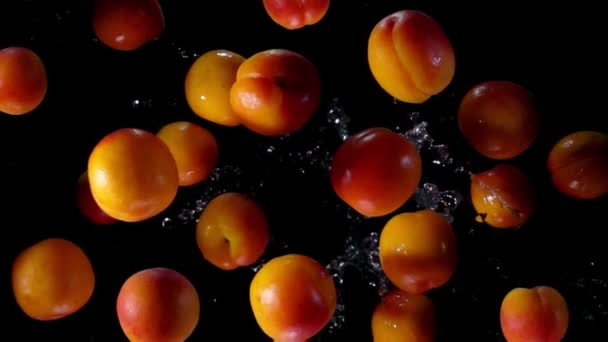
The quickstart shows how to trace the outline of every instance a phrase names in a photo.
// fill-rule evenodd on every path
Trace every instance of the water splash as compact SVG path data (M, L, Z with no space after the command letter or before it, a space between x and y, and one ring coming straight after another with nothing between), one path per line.
M346 115L343 106L341 102L338 98L334 98L331 102L327 114L327 121L330 125L334 127L339 137L342 141L346 140L350 134L350 128L349 130L350 121L350 117Z
M438 186L432 183L425 183L420 187L419 187L414 195L414 198L419 208L423 208L430 209L439 213L446 217L451 224L453 221L453 213L459 206L462 202L463 196L455 190L440 190Z

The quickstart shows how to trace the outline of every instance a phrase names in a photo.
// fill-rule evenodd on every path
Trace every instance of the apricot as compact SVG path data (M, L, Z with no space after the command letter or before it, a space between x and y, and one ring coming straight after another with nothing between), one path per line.
M479 153L488 158L500 160L510 159L521 154L531 146L539 131L539 117L532 94L525 88L515 83L504 81L488 81L477 85L468 91L462 100L457 115L459 128L466 141Z
M46 95L48 84L47 74L46 69L41 59L36 53L29 49L21 47L10 47L0 50L0 112L12 115L21 115L29 113L36 109L42 102Z
M519 228L531 217L535 210L536 202L532 185L526 174L516 167L510 164L501 164L491 169L471 176L471 183L470 190L471 200L474 208L478 214L477 221L484 222L489 225L496 228Z
M76 193L76 203L81 213L92 222L98 225L105 225L117 222L117 220L111 217L104 212L95 201L91 193L89 180L87 172L85 172L78 178Z
M421 294L433 289L441 287L447 283L455 271L457 264L457 242L452 227L445 217L429 209L405 213L393 216L386 224L380 234L379 247L380 260L382 268L387 277L395 286L404 291L413 294Z
M282 49L272 49L255 54L242 63L237 72L236 81L231 88L230 95L231 106L243 125L252 131L261 135L272 136L286 135L300 129L312 118L320 103L321 85L320 76L315 66L303 56L295 52Z
M199 321L200 305L198 293L192 284L186 277L174 270L165 268L151 268L137 272L128 278L119 291L116 307L119 323L124 333L130 341L145 342L185 342L194 331Z
M330 0L264 0L263 2L266 12L274 22L283 27L290 30L300 29L306 26L316 24L324 18L329 8Z
M325 268L315 260L307 256L295 254L287 254L273 259L264 265L253 278L250 287L250 301L256 321L265 334L278 342L302 342L312 337L321 331L327 324L333 315L337 304L337 295L335 285L331 276Z
M432 301L426 296L422 294L409 294L398 289L393 289L384 296L373 312L372 321L372 333L374 342L433 342L435 338L437 324L436 319L435 308Z
M206 129L200 126L189 122L180 121L168 124L161 128L157 135L167 146L171 152L175 160L179 176L179 186L190 186L201 182L207 178L216 166L218 159L218 144L213 134Z
M585 200L597 199L604 196L608 193L608 150L608 134L594 131L578 131L564 137L554 144L548 156L547 165L553 184L561 193L574 199Z
M101 209L110 216L118 220L129 222L143 221L160 213L170 205L176 196L178 188L178 172L175 160L166 144L155 135L144 130L133 128L121 128L107 135L97 143L90 155L88 163L88 173L91 190L94 199Z
M196 229L197 244L205 259L217 267L224 270L232 270L242 266L249 266L255 262L262 256L269 241L269 224L261 207L252 199L242 194L229 192L217 196L210 201L201 214Z
M380 20L371 32L368 42L368 63L373 76L383 90L393 97L402 102L418 104L426 101L433 96L444 90L451 82L455 73L455 55L451 43L441 26L431 17L425 13L414 10L403 10L394 13Z
M421 178L422 169L420 156L415 146L406 138L386 128L375 127L364 130L346 139L337 150L331 163L330 179L334 190L338 197L362 215L373 217L383 216L396 210L404 204L414 194Z
M12 271L12 287L15 299L18 305L26 315L35 320L46 321L61 319L77 312L87 304L92 296L95 285L95 277L93 269L88 257L81 248L72 242L63 239L49 238L36 243L19 253L13 264Z
M500 320L502 332L507 342L560 342L564 337L568 328L569 316L567 304L565 300L559 292L553 288L546 286L538 286L530 289L524 288L516 288L512 290L504 297L500 311Z
M139 48L156 38L163 32L165 24L162 9L158 0L95 0L93 19L93 29L98 39L107 46L116 50L125 51L131 51Z

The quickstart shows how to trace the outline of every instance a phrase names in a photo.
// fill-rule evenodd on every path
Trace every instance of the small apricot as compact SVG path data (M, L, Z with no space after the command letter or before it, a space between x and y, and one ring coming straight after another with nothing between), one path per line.
M329 8L330 0L264 0L263 2L266 12L274 22L283 27L290 30L300 29L306 26L316 24L324 18Z
M398 289L394 289L384 295L374 311L372 318L372 328L373 342L433 342L435 338L437 326L435 308L433 302L426 295L420 294L409 294Z
M29 49L21 47L11 47L0 50L0 112L12 115L23 115L31 112L41 104L46 95L48 84L47 73L44 64L40 58L36 53Z
M84 172L79 178L77 183L76 200L77 205L81 213L92 222L98 225L105 225L117 222L117 220L106 214L95 201L92 195L89 182L88 173Z

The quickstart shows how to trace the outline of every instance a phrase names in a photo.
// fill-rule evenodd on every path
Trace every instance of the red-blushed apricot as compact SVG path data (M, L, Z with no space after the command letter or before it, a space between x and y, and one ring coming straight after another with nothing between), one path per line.
M95 285L95 274L89 259L82 249L72 242L63 239L49 238L32 245L21 252L14 261L12 269L12 288L17 303L24 313L31 318L42 321L48 321L60 319L73 314L83 308L89 301L93 293Z
M185 82L185 94L188 105L195 114L204 119L220 125L231 127L239 125L240 121L237 116L233 111L230 102L230 89L235 82L238 69L245 60L243 56L233 52L225 50L212 50L200 56L190 67L186 75Z
M165 268L150 268L138 272L129 277L122 286L118 295L116 306L118 320L123 331L130 341L137 342L185 342L199 323L200 303L198 293L192 284L186 277L174 270Z
M345 140L336 152L331 164L330 178L335 193L347 204L361 214L370 217L382 216L391 213L400 207L414 194L421 178L422 169L420 156L415 146L406 138L386 128L375 127L363 130Z
M290 30L300 29L306 26L316 24L324 18L329 8L330 0L264 0L263 2L266 12L274 22L283 27Z
M466 93L461 102L457 116L459 128L466 141L479 153L488 158L502 160L513 158L523 153L532 145L539 131L539 117L532 94L525 88L517 84L506 81L487 81L473 87Z
M250 287L250 301L256 321L264 333L278 342L303 342L320 332L327 324L333 315L337 304L337 295L335 285L331 276L325 268L315 260L307 256L295 254L288 254L273 259L264 265L253 278Z
M321 86L320 76L315 66L303 56L295 52L282 49L273 49L257 53L249 58L239 67L236 78L230 92L230 104L243 125L252 131L262 135L271 136L286 135L302 128L312 117L318 108L320 102Z
M437 324L434 304L426 295L420 294L409 294L398 289L393 289L384 296L374 310L372 318L372 333L374 342L433 342L435 337Z
M579 131L567 135L554 144L548 155L547 165L554 186L563 194L576 199L583 200L597 199L608 194L608 148L608 134L594 131Z
M161 128L157 135L167 146L171 152L175 160L179 176L179 186L190 186L201 182L207 178L216 166L218 159L218 144L213 134L206 129L200 126L189 122L180 121L168 124Z
M421 294L433 289L440 287L447 283L455 271L458 257L457 250L457 241L451 225L445 217L429 209L405 213L393 216L386 224L380 234L379 247L380 262L383 270L389 280L400 289L411 294Z
M471 200L474 208L478 214L477 221L484 222L489 225L496 228L519 228L531 217L535 210L536 203L534 191L531 183L526 174L516 167L510 164L500 164L491 169L471 176L471 183L470 190Z
M556 289L546 286L538 286L530 289L524 288L516 288L512 290L504 297L500 311L500 320L502 332L507 342L559 342L564 338L569 324L569 316L567 304L562 295Z
M254 200L243 194L229 192L217 196L210 201L201 214L197 224L196 233L197 244L205 259L217 267L224 270L232 270L238 267L251 265L262 256L269 241L269 225L263 210Z
M179 180L177 166L174 158L166 144L154 134L141 129L131 128L121 128L107 135L97 143L90 155L88 163L88 174L92 195L96 202L103 211L115 219L127 222L143 221L160 213L172 203L177 194Z
M98 39L107 46L116 50L125 51L131 51L137 49L155 39L163 32L165 24L162 9L158 0L95 0L93 19L93 29Z
M10 47L0 50L0 112L12 115L23 115L31 112L41 104L45 97L48 85L47 73L43 62L37 54L29 49L21 47Z
M98 225L105 225L117 222L117 220L104 212L95 201L91 193L89 180L87 172L85 172L78 178L76 193L76 203L81 213L92 222Z
M450 41L440 25L431 17L425 13L414 10L403 10L392 14L380 20L371 32L368 42L368 63L373 76L383 90L393 97L403 102L421 104L445 89L453 79L455 72L455 55Z

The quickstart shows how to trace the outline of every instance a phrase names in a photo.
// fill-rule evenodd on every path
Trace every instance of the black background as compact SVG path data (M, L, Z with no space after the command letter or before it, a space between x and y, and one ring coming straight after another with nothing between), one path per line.
M499 231L473 222L473 213L467 198L454 214L460 252L459 269L447 286L429 293L438 306L440 341L501 341L498 316L501 299L514 286L550 285L561 291L570 305L571 321L566 341L602 340L602 324L608 320L607 263L600 257L605 246L605 200L579 202L562 197L551 187L544 163L549 147L563 135L579 129L605 130L605 62L601 32L605 31L593 10L581 1L565 6L550 2L550 7L530 8L526 1L459 2L333 0L328 15L316 26L289 32L269 20L260 1L162 1L167 27L159 39L134 52L116 52L95 41L91 26L91 2L70 0L5 0L0 3L0 47L22 46L31 48L42 57L49 75L49 89L43 104L33 113L19 117L0 115L0 228L0 306L3 334L7 340L125 341L115 315L115 299L122 282L135 271L156 266L171 267L189 277L201 295L201 319L191 341L266 341L251 315L247 288L254 273L248 268L232 272L218 271L203 260L193 240L194 223L162 227L163 217L174 218L185 203L211 191L208 183L182 190L175 204L160 216L143 223L95 227L81 217L74 203L74 186L95 143L106 134L120 127L138 127L156 131L164 124L178 120L192 120L214 131L220 144L220 166L232 165L246 172L228 177L222 190L251 191L267 211L275 238L265 258L288 252L305 253L326 264L342 252L345 237L379 230L387 218L364 220L354 228L329 185L325 164L292 157L293 153L321 145L316 155L333 152L340 141L325 119L335 97L351 120L351 132L377 125L410 127L409 112L420 111L437 141L448 143L453 157L475 173L496 164L475 154L464 144L453 120L461 96L476 83L491 79L507 79L525 85L537 96L543 117L542 131L531 150L511 161L530 174L540 198L537 214L520 231ZM182 82L195 53L200 54L213 49L228 49L246 56L270 48L288 48L307 56L322 73L324 100L317 116L305 129L285 139L257 137L241 128L224 129L199 119L186 107ZM367 37L378 20L395 11L408 8L426 11L441 23L456 48L457 73L449 89L422 105L397 104L376 85L366 63ZM24 315L13 301L10 285L10 268L15 255L24 248L47 237L63 237L78 243L90 257L98 277L92 300L79 313L55 322L35 322ZM379 297L353 269L340 289L346 309L344 329L321 332L319 341L370 340L370 314ZM423 179L468 195L466 177L427 166ZM278 148L274 154L263 154L268 145ZM403 210L417 208L409 202Z

